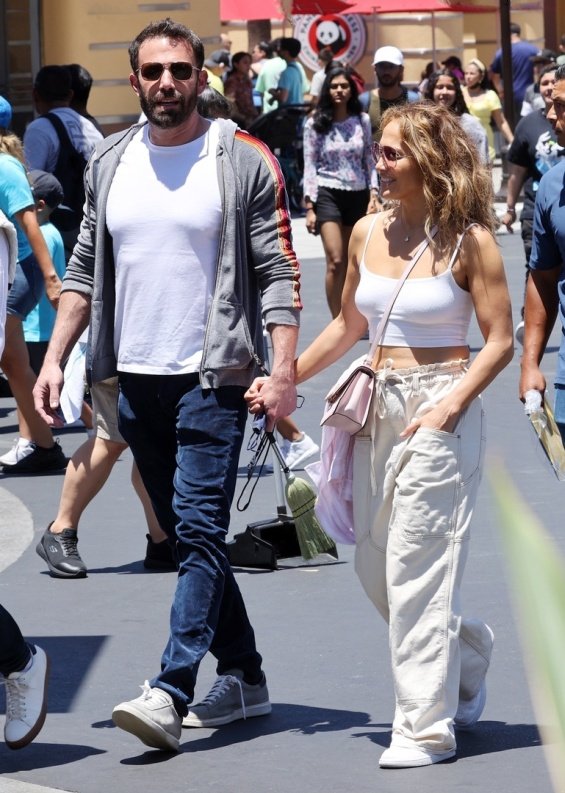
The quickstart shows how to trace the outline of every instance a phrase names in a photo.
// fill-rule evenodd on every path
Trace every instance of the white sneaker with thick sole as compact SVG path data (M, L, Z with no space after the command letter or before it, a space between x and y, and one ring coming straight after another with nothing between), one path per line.
M298 470L304 466L304 463L315 455L319 453L319 446L314 442L312 438L303 432L302 440L291 442L281 450L287 466L291 470Z
M176 710L171 696L165 691L159 688L151 688L147 680L141 687L143 692L141 696L133 700L121 703L114 708L112 718L116 726L138 737L145 745L165 751L178 751L181 732L181 719Z
M410 747L392 745L380 756L379 765L382 768L405 768L420 767L430 765L448 760L455 756L456 752L455 748L441 752L434 752L425 748L416 746Z
M45 652L36 645L32 651L31 663L27 669L17 672L13 672L3 679L6 690L6 719L4 731L6 745L12 749L19 749L25 747L37 736L45 721L46 711L49 662Z
M268 714L272 711L265 676L260 683L254 685L246 683L240 670L230 670L225 674L218 677L206 697L199 704L189 707L189 711L182 721L183 727L216 727L239 720Z
M27 456L32 453L35 447L33 443L30 440L19 437L14 440L12 447L9 451L0 457L0 465L15 465Z

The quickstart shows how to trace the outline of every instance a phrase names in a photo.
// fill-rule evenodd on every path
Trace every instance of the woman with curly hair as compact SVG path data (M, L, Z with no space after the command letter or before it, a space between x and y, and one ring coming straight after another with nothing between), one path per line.
M424 97L429 100L446 107L457 116L463 129L475 145L483 162L489 163L489 149L487 136L479 120L469 113L463 94L461 85L456 75L448 67L432 73L429 77Z
M347 68L340 66L329 70L324 81L316 109L304 126L304 201L306 208L306 226L309 233L320 233L326 258L326 297L333 318L339 314L343 287L347 268L347 249L352 229L358 219L368 212L374 212L377 207L376 181L371 153L371 129L368 115L362 112L356 84Z
M371 340L410 261L413 267L402 284L372 358L376 386L367 424L351 441L353 530L351 541L356 543L355 567L364 589L389 626L389 641L396 703L391 743L379 759L381 768L425 766L447 760L456 754L456 731L474 727L485 705L485 680L493 644L493 632L483 620L462 616L460 586L469 546L470 525L484 456L485 424L480 395L512 358L512 319L502 259L495 240L491 177L472 143L461 132L456 116L444 107L422 102L387 109L382 118L382 138L373 146L383 198L391 205L386 211L360 219L353 230L349 248L349 264L340 313L296 360L296 381L302 383L338 360L369 330ZM474 312L485 343L473 360L469 360L468 329ZM247 395L251 413L261 410L262 379L256 380Z

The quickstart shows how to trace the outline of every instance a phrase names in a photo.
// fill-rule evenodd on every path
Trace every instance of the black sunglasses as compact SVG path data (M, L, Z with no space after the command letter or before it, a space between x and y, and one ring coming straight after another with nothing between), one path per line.
M194 71L202 71L190 63L181 61L168 64L164 64L157 62L144 63L137 71L141 76L145 80L153 82L159 80L165 70L169 71L172 76L175 80L184 81L190 80Z

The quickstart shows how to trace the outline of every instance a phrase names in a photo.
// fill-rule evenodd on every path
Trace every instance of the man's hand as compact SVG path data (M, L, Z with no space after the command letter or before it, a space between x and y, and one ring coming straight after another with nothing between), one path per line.
M64 426L64 422L59 413L60 399L60 395L63 384L63 374L60 367L55 364L45 364L42 368L33 390L34 405L37 412L49 426L58 427Z
M541 393L543 403L544 396L547 385L546 379L539 367L529 366L525 367L523 364L521 374L519 385L519 397L522 402L524 402L526 393L531 390L535 390Z
M516 219L516 214L515 210L509 210L507 209L500 219L501 223L506 227L508 232L512 234L514 230L512 226Z
M245 394L245 398L248 404L249 412L255 415L265 414L267 431L272 431L277 421L291 414L296 408L297 399L296 390L293 380L272 375L268 377L260 377L255 379Z

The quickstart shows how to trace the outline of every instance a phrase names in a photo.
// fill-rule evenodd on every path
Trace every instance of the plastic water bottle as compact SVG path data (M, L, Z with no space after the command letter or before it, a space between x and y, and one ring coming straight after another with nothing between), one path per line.
M542 394L538 391L533 389L527 391L524 396L525 396L524 410L526 414L533 420L535 419L544 429L547 424L547 418L542 407Z

